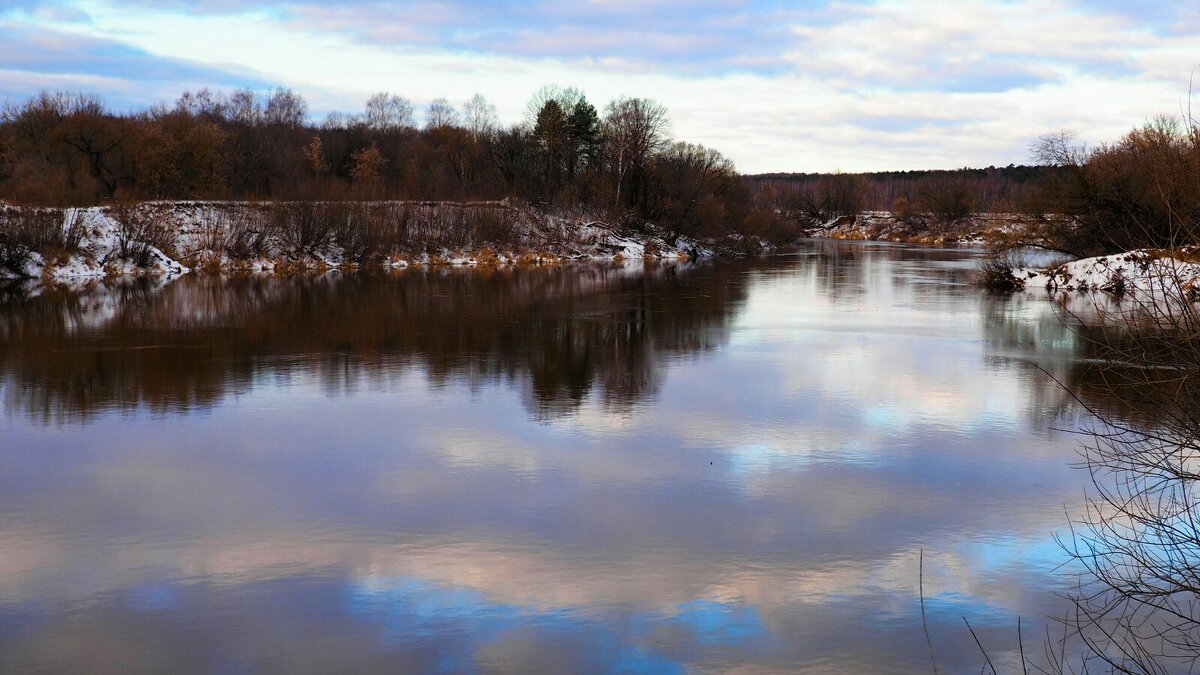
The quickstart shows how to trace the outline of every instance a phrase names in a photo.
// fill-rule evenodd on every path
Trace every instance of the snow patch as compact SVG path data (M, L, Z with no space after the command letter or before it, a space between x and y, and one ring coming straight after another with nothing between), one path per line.
M1135 250L1130 252L1077 260L1048 269L1014 269L1013 276L1027 288L1044 288L1050 291L1103 291L1119 295L1132 294L1149 298L1186 298L1193 301L1200 300L1200 263L1178 259L1161 251Z
M889 211L867 211L854 216L841 216L806 231L807 237L816 238L880 241L973 247L985 246L993 238L1020 231L1022 227L1020 217L1014 214L1000 213L984 213L974 214L960 222L946 225L937 224L928 219L915 218L906 220Z

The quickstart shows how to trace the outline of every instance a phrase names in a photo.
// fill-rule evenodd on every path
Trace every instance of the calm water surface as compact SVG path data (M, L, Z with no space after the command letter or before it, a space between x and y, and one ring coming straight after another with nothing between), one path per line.
M761 261L480 271L442 270L310 279L184 280L73 292L8 292L0 305L0 670L290 672L387 670L661 672L730 669L872 672L927 671L929 659L920 617L917 561L924 550L928 625L943 673L983 663L961 618L967 617L998 662L1016 652L1015 620L1040 637L1047 615L1063 613L1063 555L1052 537L1081 504L1087 476L1072 467L1077 439L1052 430L1076 423L1069 401L1033 364L1086 389L1085 349L1044 297L991 297L968 284L979 253L821 241L792 256Z

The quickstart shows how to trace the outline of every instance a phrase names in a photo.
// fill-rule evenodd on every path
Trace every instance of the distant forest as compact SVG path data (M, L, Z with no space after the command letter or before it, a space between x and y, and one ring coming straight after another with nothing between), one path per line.
M842 181L860 195L861 203L855 205L863 210L888 211L910 204L920 195L933 195L957 192L968 201L969 210L973 212L1013 212L1028 202L1035 188L1061 173L1061 169L1054 166L1010 165L1006 167L966 168L947 170L920 170L873 172L850 174L806 173L772 173L745 176L756 195L768 194L783 202L797 193L811 193Z

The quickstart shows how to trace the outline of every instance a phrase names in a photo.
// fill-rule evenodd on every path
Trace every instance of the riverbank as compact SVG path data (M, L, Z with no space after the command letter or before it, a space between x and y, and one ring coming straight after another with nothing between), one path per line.
M4 240L0 240L0 276L58 281L126 276L174 277L192 271L270 273L366 268L401 268L409 266L543 264L572 260L677 259L740 255L771 251L769 243L749 236L704 241L677 235L653 224L636 222L609 223L580 214L545 210L502 202L393 202L147 202L136 205L55 210L3 207Z
M1104 292L1119 296L1133 294L1150 297L1183 298L1194 302L1200 300L1200 248L1186 247L1177 250L1141 249L1112 255L1080 259L1046 268L1013 268L1011 275L1015 287L1029 289L1043 288L1049 291Z
M931 218L911 217L905 218L889 211L868 211L855 216L841 217L823 225L805 229L805 235L811 238L826 238L846 240L886 241L900 243L946 246L983 246L1023 229L1020 218L1017 214L1001 213L978 213L952 223L940 223Z
M1104 292L1118 297L1128 295L1142 299L1185 299L1191 302L1200 302L1200 247L1183 247L1176 249L1138 249L1111 255L1086 258L1039 267L1019 263L1006 263L1002 256L983 270L983 285L999 290L1029 290L1044 289L1051 292ZM806 230L807 237L843 240L883 241L921 245L982 247L1009 243L1027 231L1020 215L996 213L976 214L953 225L937 225L930 222L902 218L890 212L867 212L855 217L845 217L816 228Z

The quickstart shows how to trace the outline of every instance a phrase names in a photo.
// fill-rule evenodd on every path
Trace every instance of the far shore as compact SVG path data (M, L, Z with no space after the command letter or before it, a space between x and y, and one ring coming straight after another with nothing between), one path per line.
M955 222L943 223L930 219L904 219L889 211L866 211L855 216L844 216L822 225L805 228L805 233L808 237L847 240L884 241L890 242L940 246L986 246L1022 228L1021 216L1008 213L976 213Z

